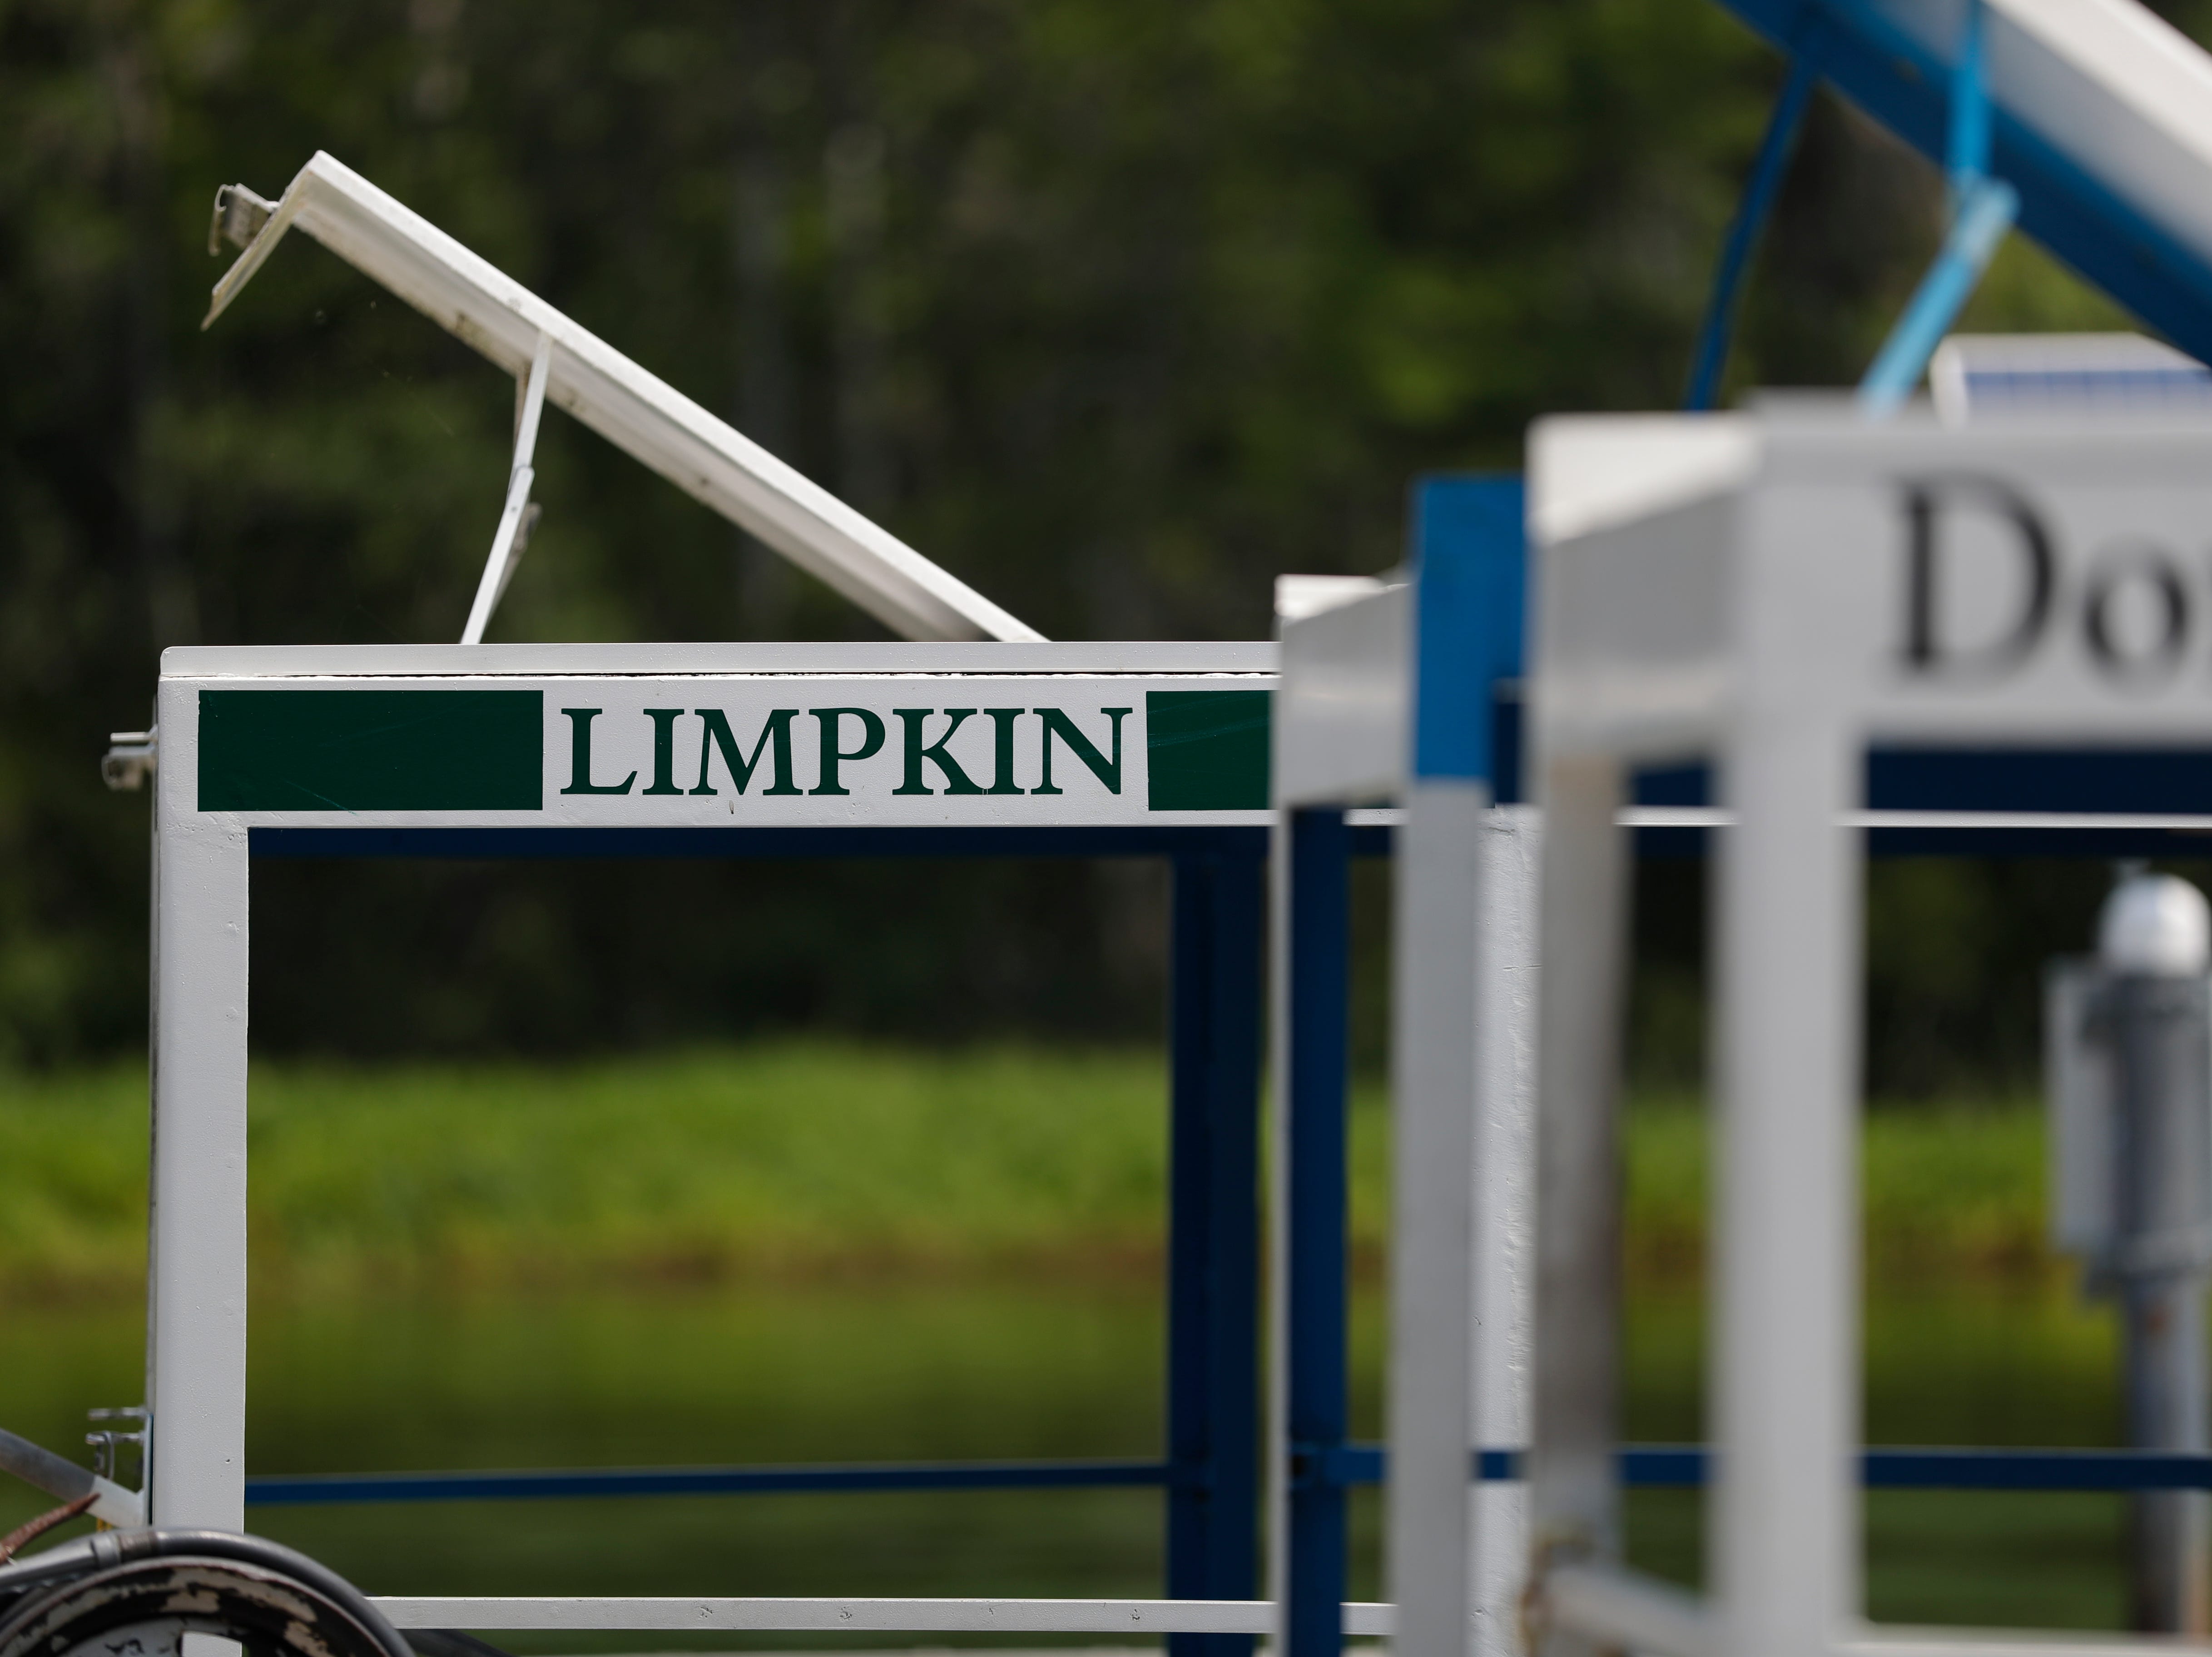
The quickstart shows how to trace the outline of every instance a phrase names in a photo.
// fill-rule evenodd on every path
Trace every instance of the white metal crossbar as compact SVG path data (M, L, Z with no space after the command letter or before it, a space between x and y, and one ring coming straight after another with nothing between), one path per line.
M781 1632L1264 1634L1272 1633L1275 1607L1268 1601L1209 1600L1000 1599L381 1597L372 1601L398 1629L669 1631L682 1630ZM1346 1603L1343 1632L1354 1639L1389 1637L1392 1607L1381 1603Z
M1714 1648L1709 1613L1696 1598L1670 1585L1632 1571L1600 1566L1580 1565L1555 1568L1543 1578L1543 1605L1552 1625L1606 1646L1666 1657L1707 1657Z
M2172 1637L2115 1636L2087 1640L2076 1636L2047 1636L2030 1631L1965 1632L1943 1628L1892 1629L1869 1631L1836 1642L1834 1657L2153 1657L2153 1654L2168 1654L2172 1657L2212 1652L2212 1645Z
M1707 1657L1717 1648L1710 1611L1696 1597L1673 1586L1631 1570L1587 1565L1555 1567L1545 1578L1540 1615L1550 1627L1609 1647L1667 1657ZM1944 1628L1869 1627L1834 1642L1832 1657L2152 1657L2152 1654L2212 1653L2212 1646L2167 1637L2115 1636L2092 1639L2022 1630L1963 1630Z
M2212 832L2212 815L2178 813L2146 813L1869 809L1840 811L1835 818L1838 827L1893 831L2023 832L2065 831L2078 832L2154 831L2197 836ZM1712 807L1628 807L1615 813L1619 826L1634 829L1710 829L1732 827L1737 820L1735 813Z

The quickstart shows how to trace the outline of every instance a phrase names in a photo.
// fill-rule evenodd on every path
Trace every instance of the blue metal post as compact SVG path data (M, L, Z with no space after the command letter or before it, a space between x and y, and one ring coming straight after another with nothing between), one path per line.
M1285 1591L1285 1657L1334 1657L1341 1648L1341 1605L1346 1597L1347 1529L1344 1453L1348 1432L1347 1175L1349 898L1350 831L1341 811L1312 810L1291 813L1288 838L1288 971L1287 1181L1287 1427L1292 1457Z
M1425 476L1414 486L1410 563L1418 573L1414 702L1414 771L1419 777L1457 777L1498 783L1495 696L1501 683L1520 679L1525 668L1527 614L1526 484L1517 473Z
M1257 1596L1260 1492L1259 1244L1258 1154L1265 886L1262 858L1230 853L1184 856L1175 860L1170 1027L1172 1081L1169 1241L1167 1595L1174 1599L1249 1599ZM1246 1657L1253 1647L1250 1635L1169 1635L1170 1657Z

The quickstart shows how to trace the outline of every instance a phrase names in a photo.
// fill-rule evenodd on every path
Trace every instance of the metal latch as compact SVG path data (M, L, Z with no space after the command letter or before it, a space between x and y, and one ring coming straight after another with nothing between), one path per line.
M149 731L111 733L110 746L101 762L101 777L108 789L137 791L157 771L158 728Z
M100 1477L143 1495L151 1413L143 1405L89 1409L87 1417L95 1422L118 1422L125 1425L105 1427L86 1434L86 1442L94 1451L94 1472ZM126 1453L132 1465L125 1467Z
M218 253L224 241L243 249L252 242L272 215L276 205L241 184L222 186L216 193L210 222L208 250L210 256Z

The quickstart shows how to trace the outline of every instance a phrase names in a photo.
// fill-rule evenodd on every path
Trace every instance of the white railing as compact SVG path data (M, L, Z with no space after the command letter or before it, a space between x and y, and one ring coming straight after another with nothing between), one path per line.
M1154 1635L1183 1633L1273 1635L1277 1609L1271 1601L1150 1599L630 1597L380 1597L372 1601L396 1627L495 1630L719 1631L964 1633L1009 1632ZM1392 1628L1389 1605L1352 1602L1344 1606L1344 1634L1352 1638L1388 1638Z

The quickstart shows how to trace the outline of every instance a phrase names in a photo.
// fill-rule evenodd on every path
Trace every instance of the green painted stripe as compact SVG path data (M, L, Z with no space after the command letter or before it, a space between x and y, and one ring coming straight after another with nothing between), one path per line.
M1156 811L1266 809L1269 802L1270 749L1270 691L1147 691L1148 809Z
M214 811L428 810L542 810L543 693L538 691L331 690L203 690L199 695L198 810Z

